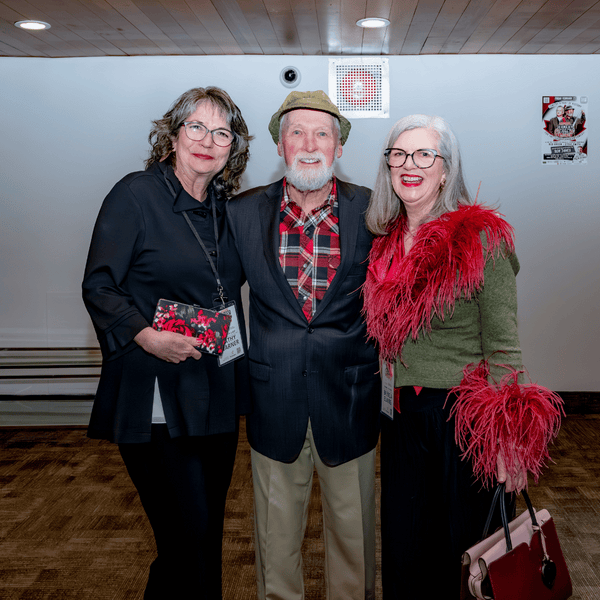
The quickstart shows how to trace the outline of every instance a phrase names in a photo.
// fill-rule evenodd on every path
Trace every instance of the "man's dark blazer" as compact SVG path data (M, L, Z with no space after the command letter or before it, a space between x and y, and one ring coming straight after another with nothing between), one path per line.
M269 458L290 463L298 457L305 439L309 417L318 453L322 461L332 467L361 456L375 447L379 433L380 381L377 353L372 343L367 342L365 325L361 314L362 302L360 287L365 279L372 238L363 221L370 193L369 189L337 180L341 255L341 262L333 279L312 320L308 323L279 263L279 232L283 179L268 186L252 189L229 201L227 207L231 227L250 288L250 341L249 354L253 411L247 418L248 439L253 449Z

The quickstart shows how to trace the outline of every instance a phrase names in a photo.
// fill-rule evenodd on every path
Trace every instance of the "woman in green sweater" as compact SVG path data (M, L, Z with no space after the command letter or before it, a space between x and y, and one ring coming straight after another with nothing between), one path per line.
M528 469L536 478L547 456L547 443L557 432L560 419L559 400L541 387L520 385L523 373L517 327L516 275L519 269L511 226L496 212L472 201L465 186L457 141L448 124L441 118L414 114L399 120L389 133L366 218L367 225L375 236L364 294L368 332L378 343L384 371L394 383L393 404L381 410L390 418L382 418L381 471L382 580L384 600L415 600L459 598L461 554L481 537L495 482L505 482L508 493L526 487ZM531 417L514 416L531 414L535 413L536 427L531 427ZM506 426L512 416L513 427Z

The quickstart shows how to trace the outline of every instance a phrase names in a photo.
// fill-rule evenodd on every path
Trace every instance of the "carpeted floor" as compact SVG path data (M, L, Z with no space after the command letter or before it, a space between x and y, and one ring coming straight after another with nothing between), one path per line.
M126 474L116 447L108 443L86 439L84 429L46 428L0 429L0 599L39 600L136 600L142 598L148 567L154 556L152 535L136 493ZM556 464L551 465L539 486L529 488L535 505L548 508L554 517L574 583L576 600L598 600L600 596L600 577L597 567L600 555L600 418L572 416L567 418L552 454ZM252 497L249 447L242 432L226 516L224 548L224 600L245 600L255 598L254 557L251 535L252 523ZM304 554L308 600L324 599L322 580L323 559L318 490L314 487Z

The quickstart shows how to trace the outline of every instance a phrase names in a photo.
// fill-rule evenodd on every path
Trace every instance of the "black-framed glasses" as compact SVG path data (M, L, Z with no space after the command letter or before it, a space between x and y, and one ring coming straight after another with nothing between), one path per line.
M384 153L388 166L394 168L403 167L409 157L411 157L415 166L424 169L432 167L436 158L445 159L436 150L430 149L421 149L417 150L412 153L408 153L404 150L397 148L388 148Z
M216 146L227 147L231 145L235 138L235 134L229 130L224 128L218 128L214 130L210 130L202 123L195 121L187 121L182 124L184 126L187 137L194 141L200 141L204 139L209 132Z

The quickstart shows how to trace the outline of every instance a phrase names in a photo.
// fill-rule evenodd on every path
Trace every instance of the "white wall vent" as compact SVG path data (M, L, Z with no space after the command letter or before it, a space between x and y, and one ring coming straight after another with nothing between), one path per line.
M389 118L389 58L367 57L369 58L335 58L329 59L329 95L331 99L338 107L341 113L348 118Z

